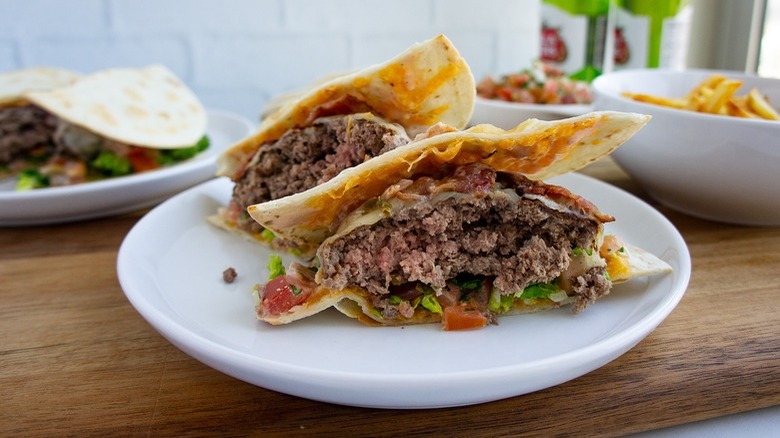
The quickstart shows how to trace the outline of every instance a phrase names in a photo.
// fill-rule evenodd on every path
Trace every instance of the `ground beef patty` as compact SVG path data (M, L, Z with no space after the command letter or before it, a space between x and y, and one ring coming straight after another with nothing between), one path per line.
M375 294L387 294L389 285L417 281L438 288L445 288L445 281L462 272L494 278L493 286L506 293L518 292L530 284L549 281L559 276L568 267L573 247L590 248L598 232L598 224L594 221L552 209L537 200L523 198L513 201L505 197L490 196L484 197L462 196L447 199L438 203L420 202L404 208L393 215L374 224L359 227L342 237L326 242L318 252L323 285L335 289L341 289L349 285L359 286ZM587 302L607 291L611 285L598 272L590 272L575 279L575 292Z
M370 158L407 143L409 138L373 121L351 116L338 116L320 119L311 126L306 128L290 130L274 143L260 148L245 173L236 183L233 194L234 200L243 207L279 198L306 190L332 178L344 169L357 165Z
M40 108L30 105L14 106L0 109L0 165L7 164L13 160L24 156L26 152L38 148L46 148L53 147L52 137L57 123L56 119Z

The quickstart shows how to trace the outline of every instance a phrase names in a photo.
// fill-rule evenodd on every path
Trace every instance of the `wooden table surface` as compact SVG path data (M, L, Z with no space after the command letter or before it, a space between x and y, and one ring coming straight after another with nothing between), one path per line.
M0 385L0 436L128 436L244 435L287 436L293 433L323 436L409 436L435 434L458 436L585 435L617 436L780 404L780 229L732 226L696 219L655 205L680 230L691 250L693 271L688 291L676 309L653 333L626 354L599 369L567 383L527 395L469 407L411 411L368 409L326 404L277 393L239 381L201 364L166 341L138 314L125 297L116 278L116 259L120 242L145 211L110 218L52 226L0 228ZM607 157L582 171L647 199L639 187Z

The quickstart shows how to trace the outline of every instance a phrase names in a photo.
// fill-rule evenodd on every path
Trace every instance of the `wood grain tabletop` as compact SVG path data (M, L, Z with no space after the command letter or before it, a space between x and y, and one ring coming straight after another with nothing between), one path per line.
M680 304L658 328L629 352L601 368L569 382L530 394L474 406L429 410L389 410L348 407L312 401L263 389L227 376L191 358L158 334L127 301L117 280L116 261L121 240L146 211L63 225L0 228L0 436L280 436L301 435L332 436L458 436L481 437L512 436L620 436L780 404L780 228L741 227L696 219L657 205L607 157L581 171L635 194L653 204L679 229L690 249L693 267L690 285Z

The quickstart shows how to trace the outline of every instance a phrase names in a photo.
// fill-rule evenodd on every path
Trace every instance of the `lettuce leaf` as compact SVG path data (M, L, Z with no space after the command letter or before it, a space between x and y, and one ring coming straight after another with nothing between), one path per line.
M269 255L269 262L267 266L269 273L269 280L273 279L279 276L287 274L284 267L281 256L276 254Z

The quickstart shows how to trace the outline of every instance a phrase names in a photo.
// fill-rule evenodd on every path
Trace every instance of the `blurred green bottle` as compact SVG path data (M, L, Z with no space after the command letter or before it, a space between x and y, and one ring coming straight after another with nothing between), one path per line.
M541 37L540 60L556 66L575 79L590 81L609 68L611 61L611 33L609 29L610 0L542 0L541 7L542 22Z
M614 0L615 17L614 34L614 69L641 68L685 68L692 9L688 0Z

